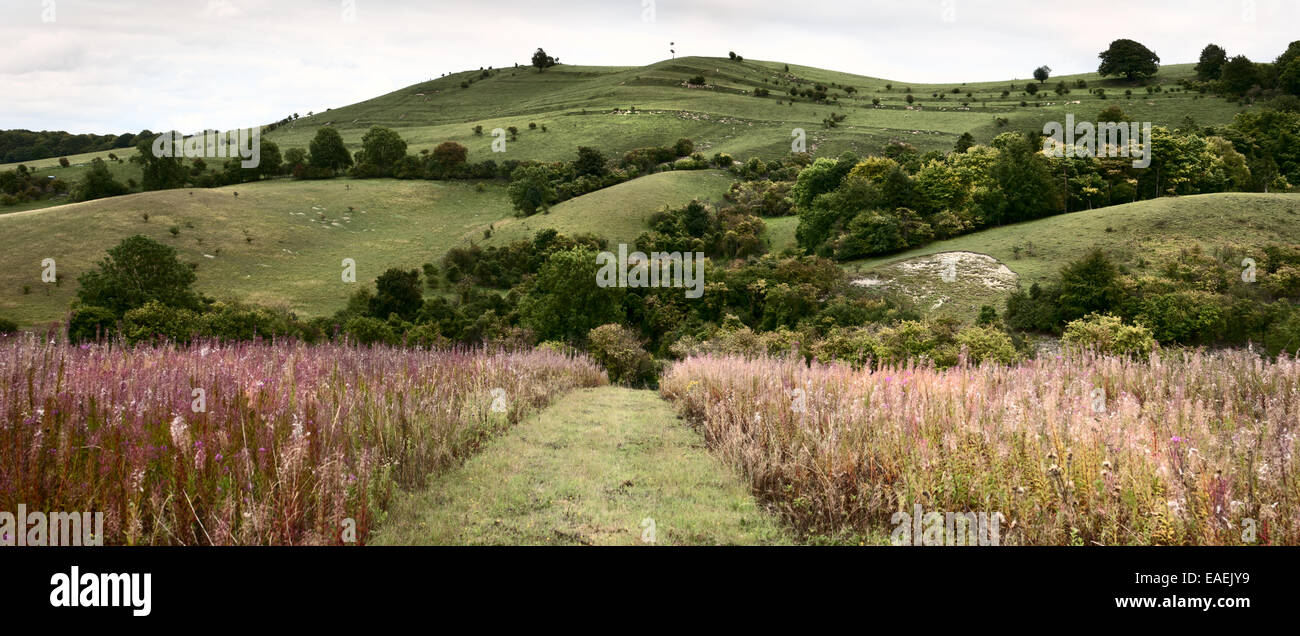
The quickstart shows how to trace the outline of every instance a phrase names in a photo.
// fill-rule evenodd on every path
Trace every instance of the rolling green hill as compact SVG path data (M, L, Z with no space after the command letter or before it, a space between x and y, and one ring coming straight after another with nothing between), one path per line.
M530 237L539 230L551 228L570 236L582 233L593 233L608 239L611 246L620 243L634 244L638 235L647 230L648 217L666 206L679 208L694 199L722 204L723 195L735 178L721 169L701 171L681 171L658 173L600 190L557 204L546 213L524 218L510 218L496 224L491 239L479 242L484 245L498 245Z
M1023 94L1027 80L939 84L915 84L800 66L748 60L739 63L726 58L686 57L639 67L554 66L542 73L531 67L501 69L482 80L478 71L460 73L414 85L373 99L301 118L266 135L284 147L306 147L318 127L336 126L351 147L359 147L362 134L375 124L399 129L414 153L450 139L468 146L471 161L506 158L552 160L571 157L577 145L590 145L612 153L689 137L703 153L727 152L739 157L777 157L789 153L794 127L806 130L809 151L825 156L847 151L874 152L890 139L899 138L924 150L949 150L962 133L970 132L982 142L1005 130L1040 129L1045 121L1062 120L1067 112L1091 120L1105 107L1117 104L1137 120L1176 126L1189 116L1201 125L1227 123L1243 108L1220 98L1167 90L1192 73L1192 64L1162 66L1156 83L1163 91L1149 95L1141 88L1091 73L1050 78L1036 97ZM816 82L828 86L834 103L821 105L800 97L792 104L786 92L793 87L810 87ZM490 130L514 125L522 132L500 157L490 151ZM1074 86L1079 79L1107 91L1106 99ZM832 113L846 114L848 119L830 129L822 123ZM683 82L699 74L706 79L705 87L687 87ZM1051 91L1060 80L1072 90L1061 97ZM757 88L771 90L769 97L754 97ZM485 128L482 137L472 133L477 124ZM908 90L917 103L908 108ZM994 123L998 117L1008 120L1004 127ZM1015 85L1006 98L1000 94Z
M425 262L437 262L450 247L467 244L502 245L549 227L566 234L596 233L614 242L632 243L645 228L645 218L665 205L682 205L694 198L719 201L733 179L727 172L711 170L658 173L554 205L549 213L517 218L501 184L487 182L482 193L471 183L381 179L308 181L275 180L213 189L187 189L142 193L0 216L0 235L6 243L24 247L0 252L0 315L27 325L61 319L75 295L77 275L91 268L119 240L138 232L176 248L183 261L199 263L197 288L209 296L285 305L308 316L327 315L341 308L354 287L341 283L341 259L354 258L358 264L358 281L368 283L389 267L417 268ZM53 257L64 279L59 286L40 282L40 262ZM485 239L484 232L495 225L491 238Z
M139 233L176 248L182 260L199 264L197 288L210 296L288 306L307 315L327 315L341 308L355 287L341 282L341 259L356 259L358 283L368 283L390 266L416 267L425 262L436 262L447 249L513 213L502 186L496 185L478 193L470 183L448 182L342 179L325 181L273 181L210 189L185 189L143 193L0 216L0 236L8 247L0 253L0 314L27 325L61 319L75 295L77 275L90 268L124 237ZM41 283L41 261L53 257L64 280L58 285Z
M843 264L848 271L863 278L910 291L923 309L932 308L942 297L947 299L936 309L968 319L975 317L981 304L993 304L1000 313L1006 294L983 284L990 271L957 271L957 281L944 285L932 264L944 253L965 252L987 255L1011 269L1024 287L1053 278L1063 266L1080 258L1097 246L1136 274L1154 270L1163 260L1197 244L1208 250L1228 243L1250 248L1270 243L1300 244L1300 194L1224 193L1158 199L1054 216L1019 224L994 228L928 245L895 255Z
M902 139L922 149L949 150L964 131L984 142L1003 131L1035 128L1070 111L1089 119L1107 105L1119 105L1135 118L1176 126L1188 115L1201 124L1226 123L1242 108L1219 98L1167 91L1125 100L1123 83L1089 74L1051 79L1037 98L1021 95L1027 80L958 84L912 84L771 62L689 57L638 67L557 66L540 73L532 68L502 69L461 88L480 72L459 73L297 120L265 135L283 149L305 147L320 126L335 125L354 151L368 127L380 124L398 129L414 154L450 139L466 144L471 159L572 159L579 144L597 147L611 157L631 148L669 144L681 137L693 138L700 153L727 152L738 158L787 155L793 128L804 128L811 153L826 157L848 149L873 154L889 139ZM65 206L63 198L0 209L0 315L28 325L62 318L74 294L76 278L122 238L139 232L177 247L184 260L200 263L198 287L211 296L287 305L307 315L326 315L341 307L351 289L337 279L342 257L357 258L359 280L367 282L388 267L437 262L449 247L471 241L497 246L550 226L568 234L590 232L632 244L653 211L697 198L718 201L733 177L720 171L658 173L565 202L541 216L515 218L501 183L490 183L479 193L472 183L386 180L270 181L222 188L153 192ZM1015 226L935 244L918 253L962 248L993 255L1027 277L1055 270L1059 254L1081 248L1091 235L1063 225L1059 240ZM90 160L107 152L73 156L70 168L59 168L55 158L26 164L74 183ZM766 219L774 252L792 244L797 218ZM490 152L491 134L474 135L476 124L486 130L516 125L521 132L503 154ZM786 90L826 84L834 103L791 102ZM1080 89L1061 97L1049 91L1059 80L1073 86L1076 78L1107 89L1109 100ZM1191 72L1191 65L1163 66L1157 83L1167 90ZM64 280L57 286L40 283L40 264L43 258L55 258ZM1178 211L1190 199L1139 204L1139 217L1170 206ZM1168 231L1152 227L1153 236L1174 236L1187 228L1172 211ZM118 179L139 178L138 165L109 163ZM1011 257L1014 242L1035 243L1037 256ZM1091 219L1131 213L1125 207L1081 214ZM1276 198L1221 195L1254 207ZM821 123L834 111L848 117L833 128ZM1076 223L1080 214L1039 221L1041 224ZM1270 207L1254 217L1261 223L1279 222ZM705 86L686 86L685 79L703 74ZM1238 225L1225 235L1251 239ZM757 88L772 90L770 97L754 97ZM904 99L910 91L917 103L909 109ZM856 264L870 269L885 261ZM117 151L124 160L133 150Z

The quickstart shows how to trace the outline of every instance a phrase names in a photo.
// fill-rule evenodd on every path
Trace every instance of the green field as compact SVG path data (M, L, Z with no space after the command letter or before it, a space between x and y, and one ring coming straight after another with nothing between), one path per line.
M1300 244L1300 194L1221 193L1158 199L1060 215L1019 224L988 229L894 255L845 263L844 268L858 276L898 280L903 287L916 288L928 286L938 290L943 287L931 272L904 273L898 265L923 257L946 252L971 252L992 256L1017 274L1023 287L1050 279L1067 263L1080 259L1094 247L1100 248L1135 273L1154 272L1161 262L1183 249L1198 245L1208 250L1228 243L1249 248L1271 243ZM992 304L1001 311L1004 294L988 294L977 286L962 288L962 277L958 271L957 283L930 296L948 295L955 302L947 303L949 312L970 319L981 304Z

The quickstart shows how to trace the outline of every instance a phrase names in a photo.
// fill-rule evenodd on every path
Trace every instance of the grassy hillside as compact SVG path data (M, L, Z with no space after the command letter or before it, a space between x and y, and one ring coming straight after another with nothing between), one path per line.
M135 148L109 150L66 156L71 164L66 168L60 166L58 157L8 164L0 164L0 171L14 170L19 165L24 165L43 178L51 176L61 179L71 187L76 185L88 170L94 158L99 158L105 161L110 172L116 180L124 184L133 179L138 183L142 180L142 172L140 166L130 162L129 158L135 154ZM70 200L66 195L33 201L29 201L9 206L0 206L0 215L67 204ZM113 161L108 158L110 152L117 156L122 162Z
M991 256L1018 275L1023 287L1052 278L1063 266L1082 257L1097 246L1137 273L1149 270L1180 250L1196 245L1209 249L1229 243L1249 247L1272 243L1300 244L1300 194L1223 193L1159 199L1066 214L974 233L891 256L845 263L845 268L864 277L914 290L925 290L918 298L923 308L932 307L942 296L947 298L941 310L971 319L981 303L994 304L1000 312L1005 293L990 293L981 282L988 272L958 270L956 282L943 285L937 268L922 265L944 260L926 257L954 252L971 252Z
M851 149L861 153L875 151L888 140L898 137L923 149L950 150L959 134L970 131L982 142L1007 129L1041 129L1043 122L1062 119L1071 112L1081 119L1093 119L1105 107L1117 104L1136 119L1176 126L1188 115L1200 124L1228 123L1241 108L1220 98L1181 92L1145 93L1145 89L1089 73L1052 78L1037 96L1022 95L1027 79L974 83L916 84L793 65L759 61L736 62L725 58L686 57L639 67L556 66L540 73L534 68L507 68L480 80L478 71L460 73L415 85L370 100L302 118L267 135L283 147L305 147L318 127L337 126L348 144L359 148L361 137L373 124L399 128L414 153L450 139L467 145L474 161L492 157L490 135L475 136L471 129L478 124L486 130L514 125L521 130L519 141L508 145L504 158L551 160L570 156L577 145L591 145L613 153L690 136L702 151L773 157L789 153L792 129L806 129L809 150L823 156ZM794 86L810 86L815 82L826 84L837 98L833 104L815 104L801 97L792 105L785 91ZM1190 64L1163 66L1156 83L1168 89L1193 72ZM1106 89L1107 99L1073 87L1076 78ZM832 112L849 115L837 128L826 128L822 123ZM1063 79L1073 91L1060 97L1051 91ZM684 81L703 74L706 87L685 87ZM753 97L756 88L771 90L769 97ZM909 90L917 103L910 110L905 100ZM1004 99L1000 93L1012 84L1018 87ZM998 116L1009 120L1004 128L994 123ZM1132 100L1123 96L1126 87L1135 90ZM850 96L842 89L847 85L858 90ZM530 121L539 124L538 130L528 130ZM459 85L474 78L467 89Z
M565 234L591 232L630 245L646 227L645 218L665 205L683 205L694 198L720 202L733 177L722 171L682 171L656 174L563 202L546 214L517 218L501 183L486 182L482 193L471 183L390 180L271 181L212 189L189 189L149 192L0 216L0 233L6 242L24 248L0 252L0 314L24 325L61 319L75 295L77 275L90 268L119 240L138 232L176 248L184 261L199 263L197 287L209 296L285 305L307 315L327 315L341 308L354 287L340 282L341 259L352 258L358 262L358 282L369 283L387 267L417 267L426 262L437 262L452 246L468 244L501 245L552 227ZM40 282L40 261L53 257L64 280L58 287ZM486 229L496 226L490 239L483 239Z
M479 242L484 245L501 245L512 241L530 237L538 230L552 228L564 234L594 233L608 239L611 245L621 243L634 244L638 235L647 230L647 220L650 215L666 206L678 207L697 199L719 203L735 177L722 170L659 172L557 204L547 213L524 218L511 218L496 224L491 239Z
M306 146L320 125L336 125L354 151L371 125L395 126L416 153L451 138L469 146L471 159L572 159L578 145L592 145L612 156L630 148L668 144L680 137L693 138L699 151L775 157L789 153L792 128L805 128L810 152L824 157L848 149L870 154L890 139L901 138L923 149L948 150L963 131L984 142L1003 130L1033 128L1071 112L1090 119L1106 105L1119 105L1136 118L1177 125L1188 114L1201 124L1227 123L1240 108L1221 99L1176 92L1123 100L1123 84L1089 74L1052 79L1037 100L1020 95L1026 80L940 85L910 84L780 63L691 57L637 67L556 66L541 73L532 68L505 69L460 88L475 72L452 75L296 121L265 135L285 149ZM154 192L70 205L61 198L0 209L0 314L26 325L62 317L75 291L75 278L124 237L139 232L176 246L184 259L200 264L198 287L209 295L288 305L311 316L339 309L351 289L337 279L341 258L357 258L359 280L368 281L388 267L436 262L448 248L469 240L499 245L550 226L568 234L589 232L632 244L653 211L697 198L718 201L732 177L720 171L659 173L563 203L544 215L515 219L501 184L491 184L481 194L469 183L345 179L317 182L280 180L215 189ZM1023 275L1039 276L1058 267L1057 251L1082 249L1077 230L1066 227L1058 240L1031 232L1014 240L997 238L1020 230L1007 228L930 246L924 250L963 249L992 254ZM55 158L26 164L73 184L101 152L72 156L70 168L59 168ZM815 82L830 85L837 104L791 103L785 90ZM490 153L491 135L474 136L473 127L519 127L519 137L502 153ZM796 218L768 219L768 238L776 252L792 244ZM1064 99L1049 92L1059 79L1072 86L1076 77L1106 88L1113 98L1105 100L1078 88ZM54 257L64 278L59 287L40 283L40 261ZM1191 71L1190 65L1163 66L1158 83L1168 88ZM1040 250L1018 262L1009 253L1013 242L1038 244ZM117 179L140 178L136 164L109 162ZM834 111L849 117L833 129L820 123ZM1157 237L1186 227L1171 220L1171 228L1152 228ZM705 87L687 87L683 80L703 74ZM1140 213L1184 203L1155 201ZM909 88L921 109L909 110L904 100ZM1065 224L1080 214L1040 222ZM771 97L753 97L756 88L769 88ZM999 96L1013 82L1019 88L1006 98ZM1001 127L993 123L1000 116L1011 122Z
M199 263L197 289L218 298L235 298L264 303L283 303L308 315L324 315L341 308L354 287L341 281L341 259L354 258L359 282L369 282L389 266L415 267L436 260L464 236L480 233L491 223L513 215L502 185L494 185L479 193L470 183L352 179L323 181L275 181L213 189L189 189L144 193L0 216L0 233L6 245L22 247L0 251L0 314L24 324L61 319L75 294L77 276L88 269L122 238L139 233L176 248L183 261ZM60 286L40 282L40 262L53 257L64 279Z

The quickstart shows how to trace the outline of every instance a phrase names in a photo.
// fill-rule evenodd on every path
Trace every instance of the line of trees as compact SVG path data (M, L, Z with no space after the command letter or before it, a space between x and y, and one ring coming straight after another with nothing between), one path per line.
M71 134L63 131L34 131L19 129L0 130L0 163L14 163L61 156L128 148L133 147L138 139L146 137L152 138L152 133L147 130L137 134L126 133L118 135Z
M1044 155L1039 134L1002 133L989 146L967 145L964 152L919 154L912 146L897 141L886 145L881 155L862 159L849 152L836 159L820 158L799 173L789 193L801 219L795 233L800 247L807 252L844 261L895 252L992 226L1025 221L1061 213L1164 196L1233 191L1287 191L1300 181L1300 114L1262 109L1239 114L1232 125L1215 127L1153 128L1148 169L1133 168L1131 157L1057 157ZM1126 119L1122 112L1110 110L1102 119Z
M1220 93L1237 97L1266 97L1282 95L1300 96L1300 39L1291 43L1272 63L1256 63L1244 55L1229 56L1228 51L1216 44L1208 44L1202 51L1195 69L1202 86Z

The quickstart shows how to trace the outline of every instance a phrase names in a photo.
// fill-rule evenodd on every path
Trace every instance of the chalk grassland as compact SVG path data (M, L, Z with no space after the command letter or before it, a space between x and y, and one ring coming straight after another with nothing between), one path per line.
M1037 96L1022 95L1027 79L935 84L909 83L795 65L753 60L737 62L724 58L686 57L638 67L557 66L540 73L534 68L508 68L461 89L460 84L481 75L477 70L419 83L370 100L302 118L267 135L283 147L305 146L318 127L328 124L339 128L347 144L359 146L361 136L374 124L400 129L414 153L450 139L468 146L471 161L492 158L490 130L517 126L520 140L507 146L510 157L551 160L570 157L576 145L587 145L613 153L689 136L702 151L771 158L788 154L794 127L807 130L809 150L826 157L849 149L859 153L875 152L891 138L899 138L925 150L950 150L960 134L970 132L985 142L1004 130L1041 129L1045 121L1064 121L1065 113L1074 113L1079 121L1094 120L1101 109L1116 104L1137 120L1179 126L1187 116L1201 125L1228 123L1243 108L1221 99L1184 92L1146 93L1144 88L1086 73L1051 78ZM786 92L792 87L810 87L819 82L844 96L829 105L799 99L792 105ZM1162 66L1157 83L1167 89L1194 73L1191 64ZM1106 90L1106 99L1074 86L1079 79ZM822 125L832 112L849 116L834 129ZM685 81L700 74L706 79L704 87L685 87ZM1072 91L1061 97L1052 92L1058 81L1065 81ZM908 110L907 90L923 108ZM767 98L752 95L758 87L772 91ZM850 96L830 84L856 88ZM484 127L483 137L472 133L476 124ZM1000 95L1013 84L1018 87L1005 98ZM1004 127L994 122L999 116L1008 120ZM881 99L881 107L872 106L872 98Z
M943 312L973 320L980 304L992 304L1000 311L1007 292L988 288L980 273L958 269L955 283L941 282L938 268L904 268L904 264L921 262L931 255L955 252L973 252L990 256L1014 272L1023 287L1048 281L1067 264L1079 259L1096 246L1136 274L1156 274L1160 264L1183 249L1199 246L1212 253L1215 248L1233 244L1249 251L1270 244L1300 244L1300 194L1218 193L1178 197L1170 197L1054 216L1023 223L984 230L893 255L844 263L844 267L857 277L885 280L902 289L932 290L917 299L924 310L946 295L955 301L942 306Z
M537 231L549 228L570 236L585 233L592 233L606 238L613 247L622 242L632 246L640 234L648 230L647 221L652 214L666 207L681 207L695 199L726 206L723 196L735 178L723 170L700 170L657 173L600 190L557 204L544 214L523 218L510 218L496 224L490 240L478 241L484 245L502 245L511 241L530 238Z
M136 194L16 214L0 215L0 235L11 248L0 252L0 313L26 325L62 319L75 296L77 275L94 267L107 250L129 235L142 234L176 248L182 261L198 263L197 289L212 297L287 306L308 316L327 315L341 308L357 286L342 282L342 258L356 259L358 283L368 283L389 267L417 268L424 262L437 262L445 251L467 237L478 236L492 223L514 216L503 185L492 184L480 193L468 182L447 182L351 179L295 182L280 180L209 189L180 189ZM41 261L52 257L64 279L58 286L41 282Z
M328 315L341 308L357 286L341 282L342 258L356 259L358 282L368 283L389 267L419 268L425 262L437 263L449 248L474 242L492 246L530 237L539 229L554 228L566 234L594 232L616 242L634 243L649 215L667 205L683 205L695 197L719 202L733 178L723 171L686 171L655 174L558 204L549 213L518 219L500 182L487 182L480 193L474 183L388 180L269 181L210 189L182 189L135 194L0 217L0 236L17 249L0 252L0 314L27 325L62 319L75 296L77 275L93 267L121 238L139 233L176 248L183 261L199 263L197 289L212 297L287 306L307 316ZM52 257L64 279L59 285L41 283L41 260ZM495 225L496 229L487 240L484 233Z
M1121 105L1135 117L1173 125L1188 113L1203 124L1228 122L1239 108L1221 99L1179 92L1104 101L1079 89L1068 95L1078 106L1040 93L1041 108L1018 106L1017 92L1005 100L999 95L1011 81L944 85L908 84L791 65L788 75L779 63L684 57L637 68L557 66L539 74L535 69L508 69L460 89L465 73L420 84L367 101L304 118L264 135L284 149L307 146L316 129L328 123L339 127L353 150L371 125L396 126L415 153L451 138L469 146L471 159L571 159L578 145L592 145L611 155L635 147L666 144L690 136L701 151L775 157L789 153L792 127L807 128L810 150L822 157L850 149L866 154L895 136L925 149L949 150L959 134L971 130L983 141L1004 130L1038 127L1069 112L1088 119L1105 105ZM548 215L516 220L501 183L489 183L478 193L470 183L384 180L274 181L218 188L153 192L65 206L59 198L0 209L0 313L25 326L61 319L75 291L75 279L121 239L138 232L177 247L183 259L200 264L198 287L211 296L286 305L306 315L325 315L339 309L351 290L337 279L341 258L357 258L359 280L370 280L388 267L437 262L448 248L474 241L496 246L550 226L568 234L590 232L630 244L645 228L644 219L663 205L681 204L693 198L719 201L730 177L718 171L655 175L559 204ZM1017 226L995 230L985 250L985 232L931 245L919 251L964 250L991 254L1031 281L1054 270L1061 258L1026 256L1024 262L1008 257L1013 244L1034 242L1048 255L1075 252L1078 227L1036 238ZM789 102L774 92L793 79L854 86L858 92L834 105ZM103 152L70 157L74 166L58 169L56 159L27 162L40 170L75 183L92 156L108 156ZM487 129L515 124L521 132L505 153L490 153L491 137L472 134L477 123ZM766 219L774 252L792 245L797 218ZM57 286L40 283L40 261L53 257L65 279ZM1167 86L1190 72L1190 64L1163 67L1160 81ZM118 179L139 178L136 164L109 162ZM851 116L835 129L820 125L832 110ZM926 105L925 110L905 110L905 89ZM709 88L686 88L681 82L702 73ZM1084 75L1091 86L1103 82L1114 96L1117 82ZM1175 234L1185 222L1169 217L1170 227L1151 229ZM743 93L760 87L775 91L766 99ZM972 92L970 111L958 109L965 90ZM950 95L943 103L928 96L946 86ZM994 116L1009 118L1008 128L993 125ZM1154 209L1176 204L1158 201L1143 203ZM883 99L883 108L871 107L872 96ZM134 151L126 149L115 153L125 159ZM997 237L1017 235L1010 244Z
M1142 545L1296 544L1300 539L1296 414L1300 406L1300 362L1286 358L1270 364L1245 351L1212 354L1183 353L1137 361L1122 358L1042 357L1014 366L959 366L943 371L909 365L856 372L843 365L823 366L768 359L692 358L672 366L661 384L661 393L701 429L711 448L744 473L761 501L775 508L800 535L850 542L873 541L891 533L893 513L921 505L926 512L1001 512L1003 544Z
M877 153L884 143L898 138L925 150L949 151L962 133L971 132L982 143L1007 130L1040 130L1046 121L1063 121L1068 112L1081 121L1092 121L1105 106L1117 105L1136 120L1177 127L1189 117L1199 125L1228 124L1235 113L1248 109L1220 98L1179 91L1147 94L1144 88L1089 73L1053 77L1036 96L1023 95L1028 79L937 84L908 83L802 66L751 60L737 62L724 58L686 57L638 67L558 66L541 73L531 67L503 69L482 80L480 71L467 71L416 84L361 102L300 118L263 135L284 150L307 147L318 129L327 125L337 128L351 151L360 150L362 137L374 124L397 129L414 155L449 140L465 144L471 161L512 159L554 161L572 158L577 146L586 145L615 156L633 148L668 144L681 137L691 138L700 152L776 158L790 153L793 129L804 128L810 153L831 157L849 149L860 154ZM60 169L57 156L21 163L74 184L97 156L108 161L109 150L68 156L72 166ZM791 104L787 90L825 84L841 97L826 105L800 99ZM1192 64L1162 66L1155 84L1167 90L1194 73ZM515 126L521 132L504 153L492 153L492 129ZM141 179L138 164L108 162L117 180ZM67 203L57 198L0 208L0 214ZM1105 90L1107 99L1074 86L1076 79ZM833 112L849 117L832 129L823 123ZM134 147L110 151L125 161L135 154ZM1066 96L1051 92L1060 80L1072 88ZM706 84L687 87L685 81L703 75ZM773 92L767 98L753 96L758 87ZM17 167L13 164L0 164L0 171ZM473 133L474 126L483 126L483 135ZM916 102L909 110L908 90Z
M0 510L15 510L19 502L34 510L103 511L105 544L340 544L346 519L353 520L358 543L365 543L400 488L420 488L428 476L451 467L491 438L571 389L604 385L605 373L588 359L546 351L515 353L458 350L437 352L333 345L201 344L180 348L55 345L30 335L0 339L0 448Z

